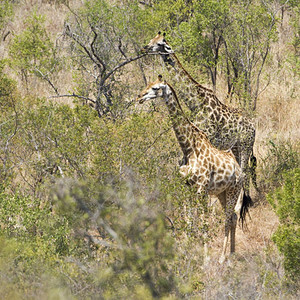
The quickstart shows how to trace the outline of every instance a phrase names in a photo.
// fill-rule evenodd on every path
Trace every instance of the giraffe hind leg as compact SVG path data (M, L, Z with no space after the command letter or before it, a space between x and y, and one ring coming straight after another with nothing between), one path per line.
M235 251L235 237L237 222L237 217L236 213L233 213L232 216L231 230L230 235L231 233L230 237L231 245L231 253L234 253Z
M252 183L256 190L259 191L257 183L256 170L257 164L257 160L253 153L253 150L250 157L250 178L251 176Z

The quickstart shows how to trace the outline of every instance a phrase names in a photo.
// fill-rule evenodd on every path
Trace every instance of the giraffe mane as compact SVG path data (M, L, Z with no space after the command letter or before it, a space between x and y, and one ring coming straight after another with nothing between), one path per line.
M202 89L207 91L213 94L213 95L216 99L221 105L225 105L217 98L216 97L214 91L202 85L193 78L183 66L178 58L175 53L172 53L176 61L179 66L184 72L186 75L194 84ZM233 112L234 112L238 113L242 115L244 112L244 111L238 108L231 107L229 106L225 106L229 109Z
M173 55L177 63L188 77L192 82L203 89L208 91L214 94L214 92L212 90L205 87L195 80L182 65L180 61L177 56L176 56L174 52Z

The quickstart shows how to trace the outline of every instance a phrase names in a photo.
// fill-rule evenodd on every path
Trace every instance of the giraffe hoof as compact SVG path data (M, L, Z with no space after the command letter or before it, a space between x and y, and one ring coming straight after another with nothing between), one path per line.
M210 262L211 259L210 256L205 256L204 259L204 266L208 266Z
M225 261L225 257L223 254L219 259L219 264L223 264Z

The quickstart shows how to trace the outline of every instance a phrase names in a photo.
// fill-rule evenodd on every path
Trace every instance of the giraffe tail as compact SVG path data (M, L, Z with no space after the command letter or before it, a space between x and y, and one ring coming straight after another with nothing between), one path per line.
M253 151L251 152L250 161L250 175L252 182L253 185L258 192L257 180L256 182L256 174L257 160L253 153Z
M246 217L247 213L248 213L250 217L249 211L249 207L253 206L253 202L250 196L245 194L247 193L243 192L243 198L242 205L240 211L240 220L242 224L242 228L244 228L244 226L247 230Z

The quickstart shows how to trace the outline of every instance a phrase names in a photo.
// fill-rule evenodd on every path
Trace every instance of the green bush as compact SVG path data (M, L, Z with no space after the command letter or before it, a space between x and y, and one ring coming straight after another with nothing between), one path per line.
M56 187L54 199L60 213L65 215L71 220L75 233L86 240L96 260L101 262L95 271L96 287L102 298L109 299L128 299L138 295L142 297L162 297L176 291L176 283L172 263L175 257L173 240L166 228L164 215L158 212L156 207L149 200L141 195L139 184L132 178L117 185L92 185L91 182L81 183L70 180L61 180Z
M284 173L294 169L295 168L300 167L300 156L298 151L296 147L291 144L291 142L280 141L276 142L270 140L268 143L268 149L265 158L263 158L261 166L260 185L264 187L268 191L270 191L272 187L278 187L282 182Z
M0 110L1 114L11 114L15 106L17 99L17 94L18 96L16 82L6 75L4 70L7 63L7 61L5 60L0 60Z
M5 26L6 24L13 15L13 3L10 3L13 1L7 0L2 0L0 4L0 29L2 30Z
M267 198L274 209L279 218L280 224L273 236L273 239L279 250L284 256L284 266L287 274L295 283L300 277L300 200L300 168L297 168L288 172L283 175L284 182L283 186L270 193Z
M3 221L1 231L8 237L22 241L32 243L32 249L42 257L54 255L58 255L67 254L72 251L72 247L69 243L69 238L71 230L68 223L67 219L62 216L59 216L52 213L52 209L50 203L44 203L40 200L27 196L23 196L18 193L11 195L7 193L3 189L0 194L0 219Z
M77 265L65 259L70 256L80 258L82 252L81 241L76 239L72 233L72 229L66 217L54 213L51 204L29 196L25 196L17 192L11 194L5 191L4 187L1 187L0 196L0 217L1 223L0 238L0 266L1 270L0 283L0 299L23 299L44 298L43 294L47 294L49 290L59 287L62 292L65 286L68 290L69 280L75 280L79 273ZM49 285L50 280L53 282Z
M45 27L45 17L34 12L31 16L25 20L26 27L20 34L15 36L11 45L10 44L9 52L11 60L11 64L22 76L26 83L30 74L34 74L38 77L43 78L52 74L54 70L58 65L58 61L56 57L56 51L54 45L50 39Z

